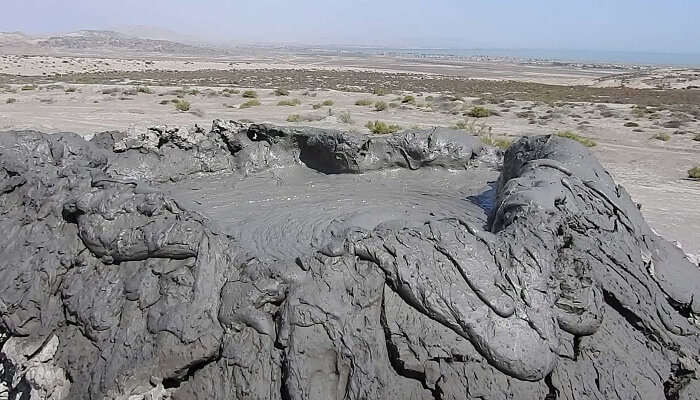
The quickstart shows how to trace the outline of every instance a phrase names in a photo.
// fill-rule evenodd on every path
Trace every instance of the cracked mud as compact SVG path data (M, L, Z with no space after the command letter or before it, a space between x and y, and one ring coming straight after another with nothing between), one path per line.
M211 128L158 126L151 129L101 133L88 142L77 135L11 131L0 135L0 227L5 235L0 249L1 395L11 399L555 399L690 399L700 397L698 355L700 351L700 270L680 250L653 233L628 195L581 145L557 136L524 137L502 154L457 131L438 129L369 137L337 131L283 127L215 120Z

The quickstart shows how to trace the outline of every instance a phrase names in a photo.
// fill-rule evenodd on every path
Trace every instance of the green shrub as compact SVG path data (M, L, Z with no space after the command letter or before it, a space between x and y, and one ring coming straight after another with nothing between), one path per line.
M69 87L65 89L65 92L68 93L72 93L77 91L78 90L74 87Z
M174 102L174 106L178 111L182 111L184 112L189 110L190 108L190 104L187 100L178 99Z
M490 115L490 111L484 107L479 106L475 106L469 111L468 115L475 118L482 118L487 117Z
M373 94L378 96L382 96L386 95L386 91L384 88L378 87L376 88L374 88L372 92Z
M339 119L342 123L349 124L353 124L354 122L352 119L350 112L345 111L338 114L338 121Z
M282 100L277 103L278 106L296 106L301 104L301 102L300 100L295 98L296 99Z
M288 116L286 120L288 122L300 122L301 120L301 118L299 114L292 114Z
M35 90L37 87L34 85L25 85L20 88L20 89L24 91L33 90Z
M360 106L369 106L373 104L374 102L373 100L369 99L360 99L355 102L355 105Z
M415 104L416 102L415 97L411 95L406 95L401 99L401 103L408 104Z
M458 121L451 128L456 129L463 130L472 135L477 136L481 136L485 134L490 134L492 128L484 123L478 122L475 120L464 119L466 120Z
M257 92L253 90L247 90L242 93L242 97L245 98L252 98L250 99L256 98L258 97Z
M261 105L260 101L259 101L256 99L251 99L253 100L249 100L243 103L239 106L240 109L244 109L252 107Z
M634 122L627 122L623 125L626 127L638 127L639 125L638 123Z
M670 140L671 138L671 136L666 133L662 132L656 134L651 138L658 140L663 141L665 142Z
M564 131L556 134L557 136L566 138L577 141L586 147L593 147L597 145L597 143L591 139L579 135L573 132L569 131Z
M239 94L240 92L239 90L231 88L226 88L222 91L224 94L224 96L228 97L233 94Z
M275 88L274 94L277 96L288 96L290 92L286 89L281 88L277 88L276 90Z
M399 125L393 124L388 124L382 121L370 121L365 125L372 133L377 134L389 134L397 132L401 129Z
M335 103L331 100L325 100L320 104L323 106L333 106L334 104Z
M9 98L6 100L6 104L11 104L16 102L17 100L14 98Z
M696 179L700 179L700 166L696 166L688 170L688 177L691 178Z
M135 89L137 93L152 94L154 93L152 89L150 87L146 86L139 86L135 88Z
M374 105L375 112L376 111L383 111L387 109L387 104L383 101L377 101Z
M481 143L485 145L497 147L503 150L507 149L513 142L513 139L503 138L495 138L490 133L485 135L480 135L480 139Z

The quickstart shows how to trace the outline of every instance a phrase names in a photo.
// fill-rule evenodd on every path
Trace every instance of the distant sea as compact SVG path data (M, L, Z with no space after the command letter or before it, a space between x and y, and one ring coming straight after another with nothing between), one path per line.
M666 66L700 67L700 53L695 54L683 53L670 53L614 51L561 50L539 49L466 49L394 48L350 48L346 50L375 54L389 53L394 54L417 55L441 55L446 56L512 58L522 60L533 60L567 62L584 63L624 64Z

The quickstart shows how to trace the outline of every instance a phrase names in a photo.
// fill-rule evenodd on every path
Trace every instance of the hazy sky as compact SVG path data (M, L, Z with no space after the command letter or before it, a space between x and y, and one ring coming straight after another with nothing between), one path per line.
M146 25L217 41L373 45L417 47L580 49L700 53L700 0L489 0L477 1L455 0L260 0L248 1L190 0L0 0L0 31L20 31L39 33L103 28L126 25Z

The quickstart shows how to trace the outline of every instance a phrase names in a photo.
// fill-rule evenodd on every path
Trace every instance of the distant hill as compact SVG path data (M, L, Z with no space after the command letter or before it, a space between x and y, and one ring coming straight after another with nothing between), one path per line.
M73 32L41 37L28 35L18 32L8 32L0 33L0 50L4 51L8 50L21 51L29 54L56 53L83 53L100 54L104 53L176 55L199 56L217 56L226 55L227 51L204 46L188 44L167 40L142 38L118 32L106 30L83 30Z

